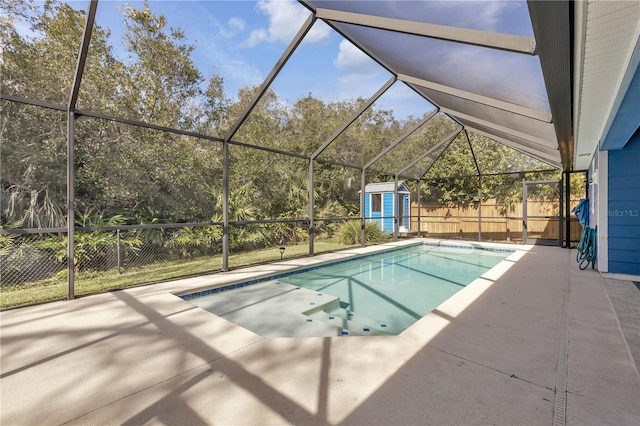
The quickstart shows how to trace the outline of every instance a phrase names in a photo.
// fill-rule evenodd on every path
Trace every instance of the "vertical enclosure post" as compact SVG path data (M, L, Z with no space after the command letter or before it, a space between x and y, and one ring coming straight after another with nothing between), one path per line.
M417 180L417 207L418 207L417 211L418 231L418 238L422 237L421 228L421 195L420 188L421 180Z
M314 255L314 239L315 231L314 208L314 161L312 158L309 163L309 181L308 179L309 194L309 255L312 256Z
M75 118L75 113L69 110L68 115L67 144L67 238L67 269L68 273L67 280L68 287L67 296L69 300L74 299L75 295L75 266L74 262L75 256L75 212L74 207L75 201L74 172L75 174L74 161L74 148L75 142L74 138Z
M570 222L571 218L570 203L570 194L571 196L570 184L571 172L565 172L565 221L566 244L567 248L571 248L571 227Z
M564 173L561 173L561 178L558 189L559 193L559 200L558 223L558 243L559 247L567 247L563 244L564 232L563 233L564 226L564 201L565 203L564 196L564 185L566 184L565 177Z
M399 227L400 213L400 205L398 197L398 176L396 173L394 180L394 188L393 195L394 199L393 204L393 222L394 226L393 229L394 241L398 240Z
M528 196L527 185L525 180L523 177L523 192L522 211L523 209L522 218L522 237L523 241L522 244L527 244L528 237L527 232L527 200Z
M223 228L222 245L222 271L228 271L229 267L228 263L229 253L229 142L225 140L223 144L223 166L222 189Z
M365 247L366 243L365 226L366 219L365 221L366 214L365 209L365 197L366 177L366 173L364 168L362 169L361 180L360 202L361 220L361 247Z
M67 235L68 239L67 243L68 299L70 300L75 297L75 233L75 188L74 181L75 169L74 165L75 161L75 121L76 117L75 110L77 103L80 88L93 28L94 24L98 1L96 0L90 0L86 21L84 27L68 103L67 106L68 124L67 131Z
M482 211L481 213L482 207L482 176L478 175L479 182L478 189L478 241L482 241L482 230L481 232L482 224Z

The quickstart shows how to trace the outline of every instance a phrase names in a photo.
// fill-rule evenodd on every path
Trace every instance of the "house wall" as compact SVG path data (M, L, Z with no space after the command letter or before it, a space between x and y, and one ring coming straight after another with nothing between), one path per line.
M608 164L607 171L608 183L607 188L608 254L608 272L635 275L640 275L640 129L638 129L622 150L608 151Z

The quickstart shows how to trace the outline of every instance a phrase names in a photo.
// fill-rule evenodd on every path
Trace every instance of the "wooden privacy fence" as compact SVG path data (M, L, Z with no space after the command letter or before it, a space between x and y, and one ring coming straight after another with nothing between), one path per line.
M478 240L478 205L458 206L449 207L439 203L421 203L420 207L415 202L411 204L411 231L425 237L448 238L472 240ZM482 240L497 241L508 241L521 242L523 229L522 202L518 203L506 213L502 213L502 206L495 200L484 200L481 207L481 228ZM529 239L541 239L558 240L559 230L558 212L560 204L556 201L545 201L527 200L527 233ZM582 227L572 213L571 215L571 241L576 242L580 240ZM578 204L579 199L569 201L571 209ZM417 222L420 215L420 223Z

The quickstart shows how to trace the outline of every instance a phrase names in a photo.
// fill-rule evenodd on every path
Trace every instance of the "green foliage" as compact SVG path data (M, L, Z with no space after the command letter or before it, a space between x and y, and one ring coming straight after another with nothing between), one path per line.
M440 202L462 205L478 202L479 172L481 175L482 199L497 199L502 206L503 212L511 211L516 203L522 200L522 180L560 180L561 171L549 171L553 167L496 142L484 136L470 133L470 145L464 136L458 136L430 169L426 173L420 188L425 200L436 200ZM532 199L547 199L557 196L557 188L541 186L536 188L529 194Z
M218 226L207 226L205 227L185 227L176 232L168 242L168 246L178 251L182 257L189 257L217 252L221 252L222 228Z
M8 255L11 251L15 250L17 246L17 240L19 236L16 234L0 234L0 256L4 256ZM17 228L21 226L20 222L16 223L10 223L4 226L0 223L0 230L7 229L13 229Z
M111 232L99 231L75 231L74 236L74 263L76 270L90 270L107 268L113 264L113 259L116 255L118 241L115 230ZM103 214L97 214L89 211L82 213L78 213L76 217L76 227L102 227L123 225L125 218L119 214L106 219ZM52 236L34 243L37 248L49 253L58 262L63 262L67 254L68 236ZM133 233L127 233L119 239L120 247L134 251L142 245L142 241Z
M338 238L341 243L347 245L359 245L361 241L361 223L357 220L352 220L344 223L338 232ZM365 222L365 244L377 244L389 241L389 236L383 232L375 222Z

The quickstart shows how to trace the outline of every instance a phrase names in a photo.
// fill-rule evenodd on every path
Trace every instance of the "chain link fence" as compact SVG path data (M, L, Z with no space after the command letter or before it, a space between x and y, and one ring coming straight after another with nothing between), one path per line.
M67 259L66 252L66 235L61 233L16 233L0 234L0 286L4 289L10 287L46 281L61 274L66 268Z
M222 264L222 226L213 224L188 226L176 224L93 228L78 228L74 234L75 293L81 295L122 288L168 279L221 270ZM44 230L9 229L0 231L0 307L6 307L62 298L67 296L67 232L48 232Z
M218 223L205 224L172 224L77 228L74 233L74 257L75 295L84 295L177 278L220 271L223 267L222 245L223 227ZM45 230L5 229L0 231L0 273L1 307L16 306L30 303L67 297L67 235L65 231L51 232ZM309 220L283 219L252 222L231 222L229 228L229 268L232 268L309 255ZM320 253L341 249L351 246L335 240L336 234L342 225L354 218L320 219L315 222L314 253Z
M74 235L74 295L89 294L184 277L216 272L223 269L223 226L219 223L199 224L171 224L137 225L76 228ZM64 228L54 230L0 229L0 291L2 308L67 297L67 234ZM280 219L259 221L231 222L229 226L229 249L228 268L234 268L309 255L309 220ZM360 218L355 218L315 219L313 249L315 254L359 246ZM352 242L345 242L338 238L341 230L346 224L355 225L357 239Z

